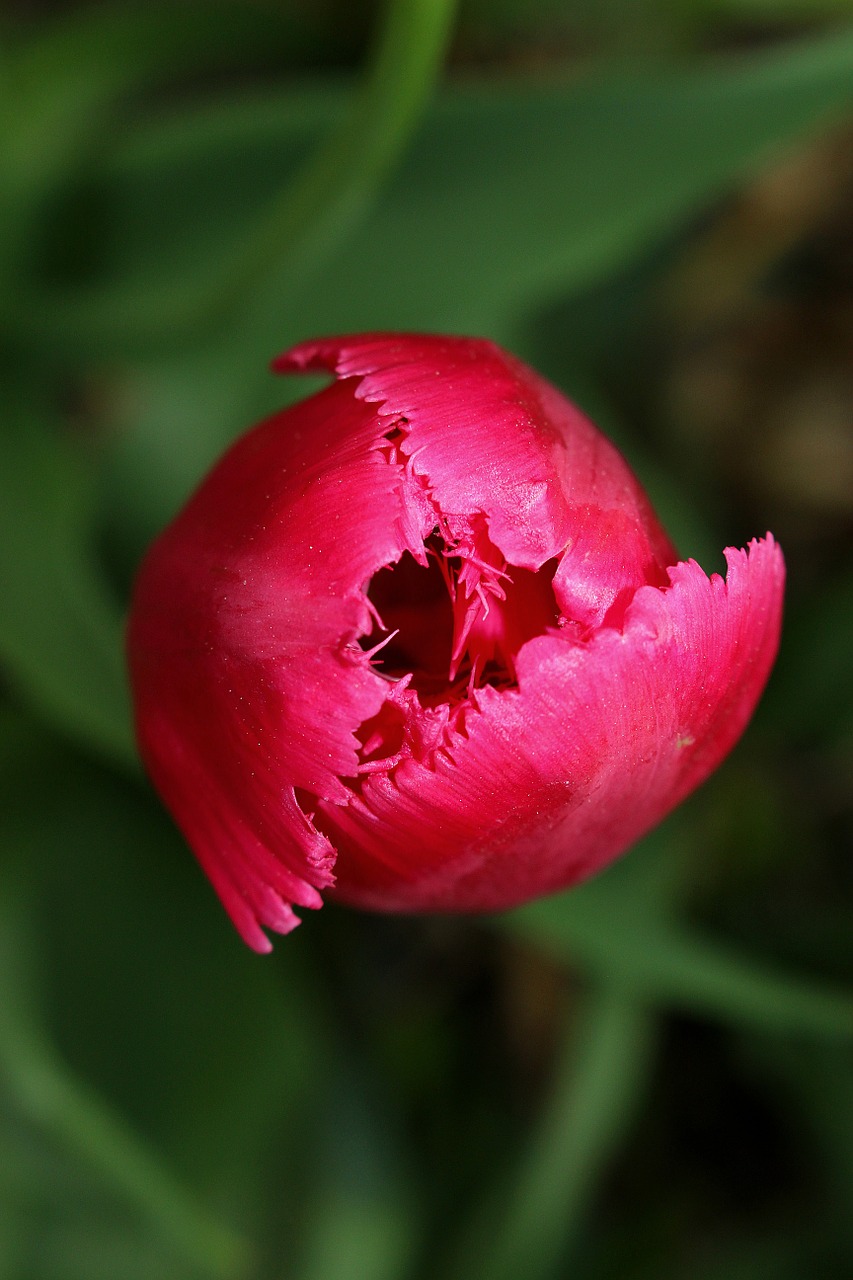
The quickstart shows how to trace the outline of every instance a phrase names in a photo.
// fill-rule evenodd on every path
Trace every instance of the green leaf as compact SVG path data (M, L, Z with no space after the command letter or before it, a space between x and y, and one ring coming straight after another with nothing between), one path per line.
M226 1278L242 1274L245 1255L244 1243L198 1205L156 1157L98 1095L77 1078L56 1055L41 1024L33 990L35 933L24 896L6 872L0 883L0 968L4 997L0 1012L0 1077L11 1102L21 1116L37 1128L46 1131L98 1175L142 1216L151 1228L209 1276Z
M604 875L564 895L530 905L502 918L501 926L594 977L613 983L643 1000L755 1028L827 1038L853 1038L853 994L779 970L669 918L663 910L648 903L618 865ZM642 846L629 857L634 862L643 858Z
M213 1207L250 1233L281 1213L280 1186L269 1189L270 1156L284 1160L299 1186L329 1076L337 1061L307 929L271 959L260 959L242 945L196 864L158 805L136 785L81 759L20 716L0 715L0 884L6 888L0 967L4 997L0 1011L0 1117L4 1094L20 1122L84 1171L115 1211L123 1211L130 1236L141 1231L174 1256L195 1259L204 1274L226 1274L241 1252L233 1231L215 1219Z
M375 212L328 262L307 273L284 241L266 261L266 295L275 295L276 347L304 333L376 327L460 329L505 335L510 316L532 301L576 288L610 273L696 207L724 192L744 174L804 133L826 124L847 109L853 97L853 32L848 29L773 51L718 59L694 66L595 71L567 85L474 86L446 93L425 123L396 179ZM201 119L180 163L167 125L161 149L150 132L106 180L152 245L166 246L181 229L158 223L158 204L185 164L195 171L204 152L223 192L237 170L241 177L230 233L207 197L198 202L187 188L182 225L192 227L195 248L184 273L133 278L133 263L125 260L113 282L64 299L35 294L13 323L81 348L130 349L142 340L175 339L189 291L198 290L252 236L258 199L281 166L280 148L292 149L295 111L280 94L281 136L269 136L273 105L245 112L241 137L233 103ZM257 156L254 177L238 160L246 146ZM119 251L125 233L115 224L115 249ZM128 232L138 259L139 237ZM330 109L321 97L317 119Z
M265 199L252 204L250 224L199 271L176 278L169 273L133 296L114 294L105 303L97 301L94 323L103 330L105 323L121 334L153 333L162 339L167 329L171 337L228 318L254 287L264 287L272 267L287 275L292 284L311 275L361 220L410 138L440 68L455 9L455 0L390 0L372 60L343 117L297 171ZM85 324L86 302L81 309L60 307L60 317L77 314L73 325ZM193 217L192 210L184 209L182 218ZM227 174L224 189L232 185ZM272 171L279 167L274 155Z
M324 1013L306 957L307 937L297 934L288 948L264 964L242 945L190 853L152 796L116 775L87 763L43 736L0 772L0 861L14 865L29 889L40 928L39 960L52 996L50 1033L79 1075L109 1095L194 1182L212 1195L228 1198L257 1171L272 1128L303 1114L322 1076L321 1065L329 1058ZM257 1215L262 1204L240 1202L240 1209Z
M307 1235L299 1256L298 1280L396 1280L407 1273L415 1237L415 1216L410 1183L396 1147L397 1134L382 1106L372 1102L351 1063L334 1072L326 1092L324 1114L320 1119L316 1149L321 1165L312 1184Z
M382 325L507 333L510 319L533 300L573 290L611 273L702 203L716 197L803 132L828 123L853 102L853 31L771 52L714 61L692 67L600 72L563 86L459 92L442 103L378 214L316 285L297 300L302 331Z
M447 1280L460 1280L475 1275L481 1280L513 1280L522 1275L534 1280L551 1276L579 1230L593 1193L634 1114L646 1081L653 1035L652 1020L642 1004L605 983L587 995L580 1019L573 1018L557 1066L551 1095L515 1168L499 1187L488 1189L485 1201L446 1272Z
M87 6L8 43L0 104L0 184L4 262L8 270L17 267L23 239L46 197L82 165L85 159L101 151L105 140L114 130L116 100L173 75L235 61L267 51L282 34L282 24L258 8L215 0L202 8L158 3L141 6Z
M121 614L97 568L91 545L94 502L93 479L80 454L46 427L39 411L14 402L14 393L7 402L0 447L0 594L4 606L0 616L0 658L13 685L59 726L112 758L126 764L135 762L123 658Z

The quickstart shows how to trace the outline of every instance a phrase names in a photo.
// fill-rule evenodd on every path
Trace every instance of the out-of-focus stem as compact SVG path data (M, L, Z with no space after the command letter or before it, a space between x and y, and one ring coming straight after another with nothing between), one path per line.
M598 1180L633 1111L634 1102L645 1083L653 1025L648 1010L617 988L603 987L591 992L579 1017L571 1020L558 1056L552 1092L526 1150L499 1189L493 1191L453 1259L445 1280L458 1280L476 1274L479 1280L541 1280L551 1276L572 1242Z

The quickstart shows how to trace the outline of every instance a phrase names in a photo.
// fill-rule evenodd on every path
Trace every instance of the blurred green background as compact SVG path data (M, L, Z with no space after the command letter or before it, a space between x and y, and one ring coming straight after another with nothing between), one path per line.
M853 5L842 0L407 0L190 0L155 4L6 3L0 21L0 379L0 1278L12 1280L796 1280L853 1275L853 872ZM772 529L786 551L790 576L784 649L767 695L742 745L709 783L626 860L580 890L493 920L384 919L326 907L263 959L244 949L135 763L123 670L121 617L138 557L223 445L261 414L306 390L267 374L267 360L298 338L378 326L490 335L535 365L579 401L623 447L684 553L718 569L722 548Z

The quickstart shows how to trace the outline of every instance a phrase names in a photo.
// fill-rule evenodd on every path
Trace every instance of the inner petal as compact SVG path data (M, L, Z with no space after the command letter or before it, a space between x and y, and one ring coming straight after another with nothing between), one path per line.
M423 563L406 551L397 562L378 571L368 583L367 596L377 623L372 632L361 640L378 674L395 681L404 680L425 706L444 701L456 702L479 684L502 686L515 683L515 656L527 641L562 623L552 584L558 561L554 559L536 571L507 565L488 539L466 537L448 542L437 531L425 542Z
M515 658L522 646L529 640L559 626L561 619L552 584L557 565L556 558L535 571L508 565L503 573L502 594L493 600L486 596L468 633L466 648L468 660L475 673L475 682L497 684L516 681Z

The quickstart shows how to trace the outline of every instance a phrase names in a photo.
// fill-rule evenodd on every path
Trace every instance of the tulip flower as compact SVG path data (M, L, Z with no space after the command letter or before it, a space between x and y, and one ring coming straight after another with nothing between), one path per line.
M766 682L778 646L784 573L782 556L771 535L726 553L727 579L679 558L622 456L576 408L532 370L488 341L436 336L377 334L308 341L274 362L280 372L329 371L331 385L257 426L232 446L148 553L137 580L129 625L129 655L139 745L147 769L245 941L260 952L271 947L264 929L286 933L299 922L293 908L319 908L323 893L357 907L386 912L476 912L501 910L573 884L604 867L650 829L711 773L741 736Z

